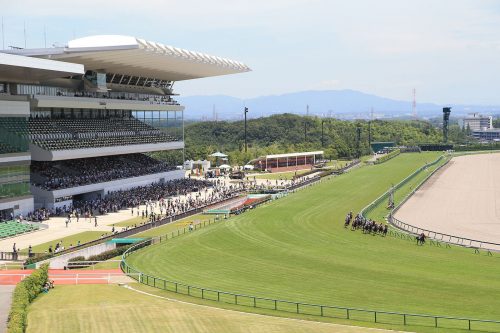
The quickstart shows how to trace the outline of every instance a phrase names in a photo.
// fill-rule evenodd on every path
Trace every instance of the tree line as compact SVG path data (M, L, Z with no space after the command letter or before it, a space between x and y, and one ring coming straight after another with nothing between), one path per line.
M187 123L185 127L185 158L194 160L205 159L214 152L219 151L229 155L230 163L242 165L253 159L263 155L304 151L324 150L326 159L348 159L356 157L360 154L365 155L371 153L368 142L371 135L371 142L384 141L391 141L399 145L413 146L423 143L434 144L441 143L443 139L440 118L429 121L417 120L359 120L353 121L286 114L280 114L267 117L247 120L248 129L247 133L248 149L246 153L244 147L244 121L208 121ZM450 123L448 135L449 143L460 145L474 141L469 135L468 130L461 128L456 121ZM183 160L182 151L155 152L154 157L169 161L173 164L181 164ZM358 130L360 136L358 141Z

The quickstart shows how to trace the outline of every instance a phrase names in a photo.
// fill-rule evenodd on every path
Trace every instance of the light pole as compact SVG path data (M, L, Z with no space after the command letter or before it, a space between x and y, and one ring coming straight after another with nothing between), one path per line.
M360 158L361 156L361 145L360 147L361 139L361 125L358 123L356 127L356 138L357 154L357 158Z
M245 153L247 153L247 117L248 109L246 106L244 109L244 131L245 149Z
M371 153L371 140L372 142L371 135L371 118L368 122L368 143L369 153Z

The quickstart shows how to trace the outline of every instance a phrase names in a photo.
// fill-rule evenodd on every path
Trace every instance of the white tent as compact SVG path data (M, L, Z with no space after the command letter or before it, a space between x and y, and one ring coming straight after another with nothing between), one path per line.
M220 152L216 152L212 154L209 156L215 157L219 157L217 158L222 157L220 158L225 157L229 156Z
M229 169L232 167L226 164L223 164L218 167L221 169Z

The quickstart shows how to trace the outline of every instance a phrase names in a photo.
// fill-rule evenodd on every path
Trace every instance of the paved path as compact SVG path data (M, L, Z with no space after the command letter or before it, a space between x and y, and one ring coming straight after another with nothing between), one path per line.
M14 285L0 285L0 333L4 333L8 331L6 325L11 303L12 297L12 293L15 287Z

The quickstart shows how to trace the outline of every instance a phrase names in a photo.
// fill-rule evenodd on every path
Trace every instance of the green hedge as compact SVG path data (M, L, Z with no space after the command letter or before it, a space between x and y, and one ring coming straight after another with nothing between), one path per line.
M38 262L41 261L51 258L55 255L51 254L43 254L43 255L31 257L27 259L24 263L25 266L27 266Z
M42 289L48 280L48 264L43 264L40 269L36 270L29 276L17 284L13 294L12 304L8 320L8 333L24 333L27 325L27 310L28 306L42 291Z
M126 250L132 246L133 245L128 245L124 246L121 246L114 249L103 252L100 254L91 256L86 259L88 261L102 261L110 259L123 254Z
M375 164L379 164L391 159L395 157L401 153L400 149L397 149L377 159L374 163Z
M67 261L70 262L85 261L85 257L83 256L78 256L76 257L71 258Z
M87 258L87 261L101 261L110 259L123 254L128 249L134 245L136 250L137 249L151 245L151 238L148 238L143 241L139 244L132 244L118 247L112 250L106 251L98 255L91 256Z

